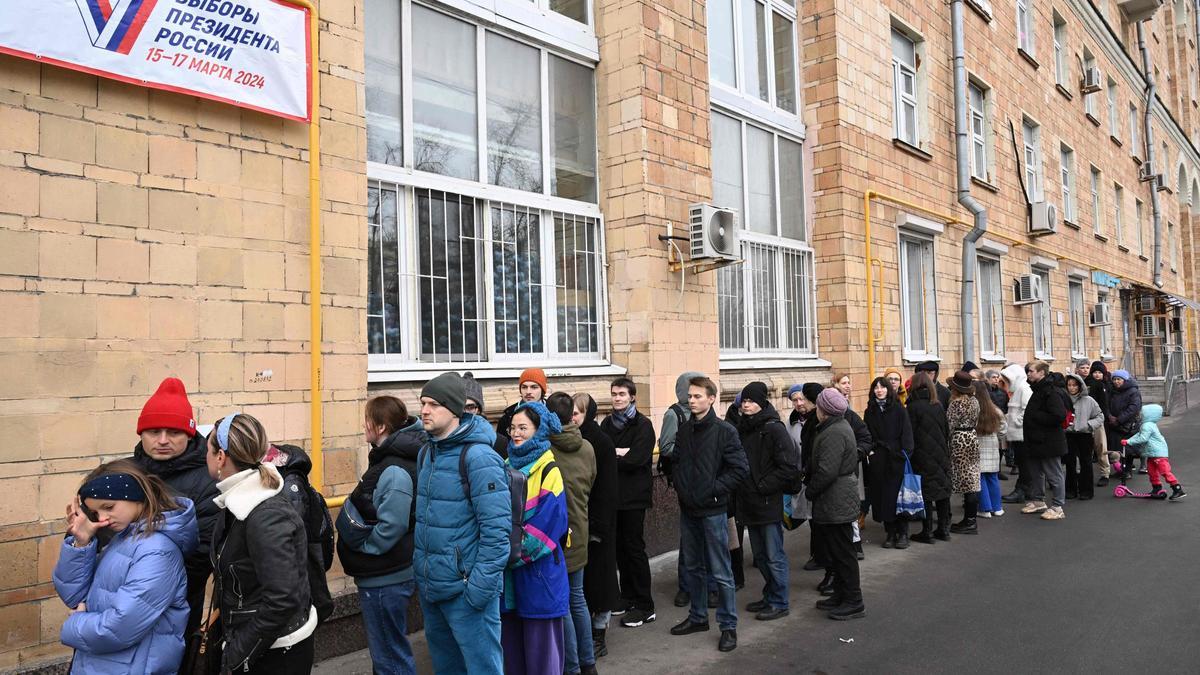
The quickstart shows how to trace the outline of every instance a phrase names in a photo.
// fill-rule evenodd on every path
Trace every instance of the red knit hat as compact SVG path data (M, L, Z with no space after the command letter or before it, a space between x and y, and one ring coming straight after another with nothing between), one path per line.
M137 432L139 434L148 429L174 429L186 432L190 438L196 434L196 422L193 416L193 409L188 398L182 381L173 377L168 377L161 382L157 390L146 402L138 419Z
M542 390L543 394L548 390L547 379L543 369L539 368L527 368L520 375L519 385L529 381L539 385Z

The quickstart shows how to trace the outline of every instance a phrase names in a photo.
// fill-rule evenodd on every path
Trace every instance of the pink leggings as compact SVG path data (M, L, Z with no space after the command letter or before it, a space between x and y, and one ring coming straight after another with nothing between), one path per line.
M1161 486L1164 477L1169 485L1175 485L1179 482L1172 472L1168 457L1154 457L1147 460L1147 466L1150 482L1152 486Z

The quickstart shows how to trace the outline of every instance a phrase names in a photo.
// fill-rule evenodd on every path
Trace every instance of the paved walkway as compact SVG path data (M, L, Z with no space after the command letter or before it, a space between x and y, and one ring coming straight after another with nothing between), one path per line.
M1178 503L1112 497L1111 488L1099 489L1095 501L1067 503L1065 521L1048 522L1011 510L1002 518L980 521L981 534L898 551L881 549L882 529L872 522L865 528L867 560L861 563L867 618L835 623L813 608L820 573L798 571L809 549L807 527L787 534L787 547L792 564L790 617L772 622L758 622L740 608L756 598L761 578L753 568L747 569L747 587L739 593L739 648L728 655L716 651L718 631L673 638L667 630L687 612L670 604L675 590L675 557L669 554L655 561L653 577L659 620L636 630L615 626L609 630L609 655L598 662L600 672L639 673L791 673L1020 673L1200 672L1200 578L1200 536L1200 413L1170 418L1161 426L1171 446L1172 466L1191 495ZM317 673L371 673L366 651L321 663ZM420 635L415 640L419 673L432 672ZM1148 488L1146 476L1137 476L1132 487ZM961 515L961 503L955 498L955 516Z

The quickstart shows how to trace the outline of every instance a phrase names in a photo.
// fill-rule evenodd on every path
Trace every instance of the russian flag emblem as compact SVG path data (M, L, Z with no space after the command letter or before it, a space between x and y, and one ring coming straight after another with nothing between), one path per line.
M98 48L123 54L128 54L140 33L157 0L75 0L92 45Z

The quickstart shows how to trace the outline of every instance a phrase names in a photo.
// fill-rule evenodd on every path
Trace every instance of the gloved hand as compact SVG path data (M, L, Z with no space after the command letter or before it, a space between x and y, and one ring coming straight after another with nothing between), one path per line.
M1123 446L1127 446L1128 444L1128 439L1121 439L1120 444Z

